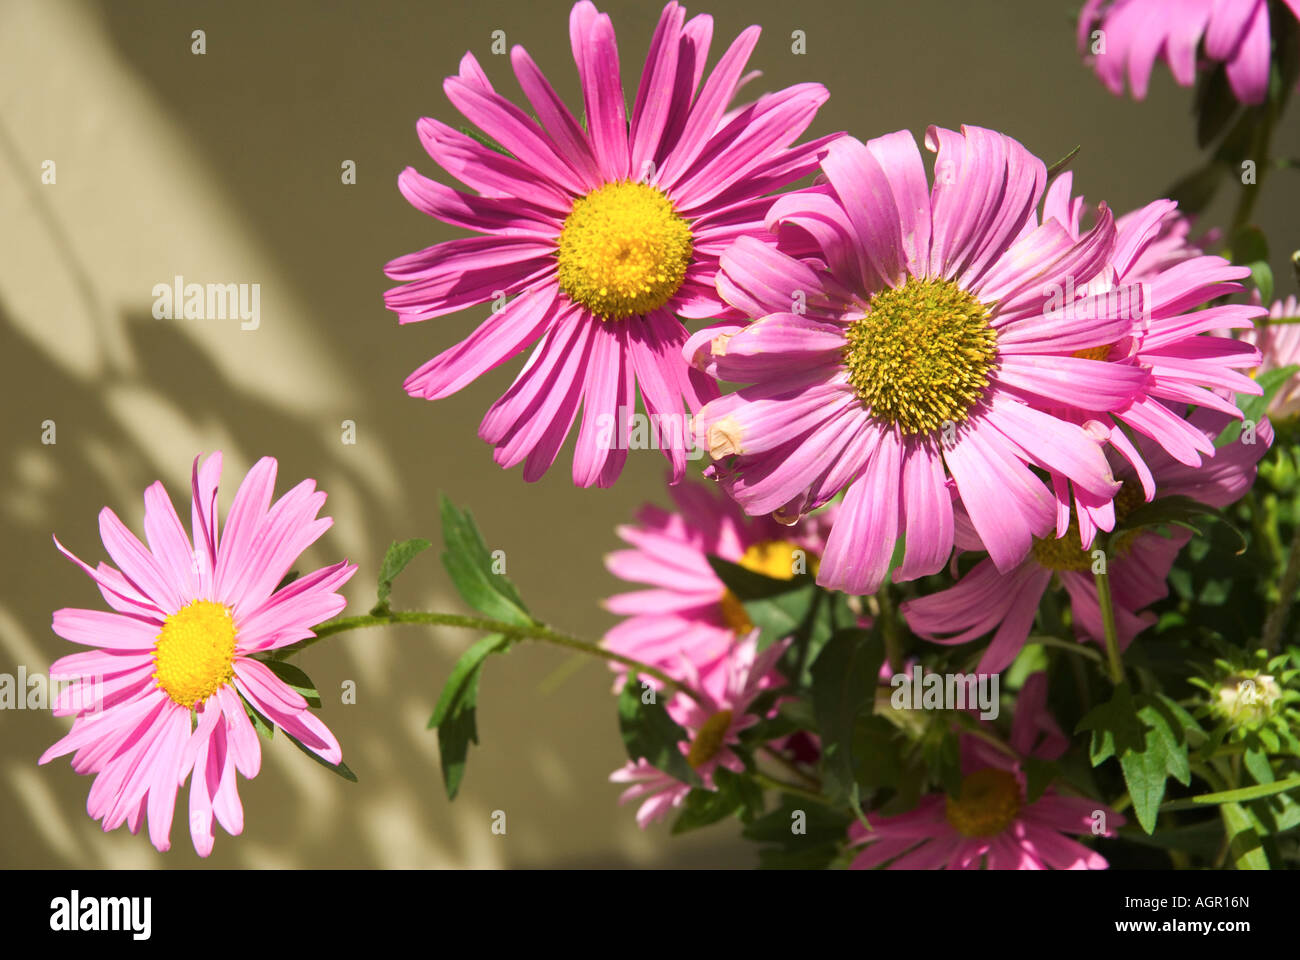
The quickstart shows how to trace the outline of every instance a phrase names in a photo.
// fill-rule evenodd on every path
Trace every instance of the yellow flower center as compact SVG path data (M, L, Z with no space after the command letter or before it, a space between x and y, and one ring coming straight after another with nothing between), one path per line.
M733 715L731 710L722 710L709 717L697 733L688 753L687 760L691 767L697 769L715 757L723 745L726 733L730 726Z
M873 294L867 315L849 325L844 360L850 380L862 402L876 421L897 426L905 435L934 434L946 422L961 423L984 394L996 359L996 333L990 325L987 309L976 298L950 281L909 278L903 286Z
M609 183L576 200L558 239L558 283L567 296L604 320L645 314L664 305L681 287L694 250L690 226L676 214L673 204L662 192L645 184L623 181Z
M196 600L166 618L156 643L154 655L156 669L152 677L176 704L189 708L205 700L233 678L236 630L230 610L222 604L204 600Z
M795 544L785 541L763 541L750 546L736 563L743 568L774 579L791 580L795 575L805 573L817 574L819 559ZM724 622L738 635L748 634L754 627L739 598L729 590L725 590L719 602Z
M1081 546L1077 516L1073 513L1064 537L1033 538L1032 554L1036 562L1046 568L1057 571L1090 571L1093 564L1092 551L1085 551ZM1133 481L1125 481L1114 501L1114 510L1117 524L1123 520L1145 502L1144 493L1140 485ZM1110 550L1113 557L1125 555L1140 530L1127 530L1112 538Z
M1114 346L1110 344L1081 349L1072 353L1071 356L1075 358L1088 359L1101 361L1105 362Z
M1019 783L1011 773L995 768L984 768L962 779L958 798L947 797L946 802L946 817L949 824L966 837L986 837L998 835L1009 826L1020 811L1021 799Z

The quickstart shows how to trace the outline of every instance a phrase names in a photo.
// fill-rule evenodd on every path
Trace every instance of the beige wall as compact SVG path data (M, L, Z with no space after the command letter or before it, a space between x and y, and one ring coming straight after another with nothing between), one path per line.
M71 647L48 630L53 608L100 605L92 584L52 548L52 531L91 563L102 557L94 517L108 503L139 530L143 487L160 478L183 503L192 456L219 446L227 452L226 487L261 454L281 459L281 487L311 475L329 492L335 526L308 558L314 566L345 555L362 566L347 592L356 613L372 603L375 567L390 539L437 533L436 491L472 508L535 612L552 623L594 638L613 621L595 602L616 586L600 564L619 524L645 499L662 498L663 463L656 453L634 456L614 491L576 491L568 481L568 449L553 474L534 486L496 468L475 430L485 408L510 382L513 366L436 405L405 397L400 382L416 365L472 330L478 311L400 329L382 303L384 261L457 234L407 207L394 182L407 163L434 175L413 127L426 114L457 122L439 84L471 47L500 86L514 94L506 62L489 54L491 30L526 45L565 97L576 103L565 3L103 2L0 2L0 544L0 672L41 670ZM213 866L751 865L733 824L672 841L665 827L641 833L604 778L623 759L606 670L550 649L524 648L489 666L480 696L481 747L473 751L461 799L448 805L438 777L436 740L423 726L465 634L409 628L337 637L300 659L325 692L356 681L356 706L328 696L324 712L361 784L344 784L277 738L256 781L240 783L248 822L242 838L218 837ZM1111 98L1075 59L1066 2L849 4L721 0L710 5L722 42L755 20L766 28L755 59L767 88L810 79L828 84L832 95L813 132L847 129L861 136L967 121L1002 128L1051 161L1082 142L1075 166L1082 190L1122 211L1151 198L1196 162L1189 125L1190 96L1160 71L1146 105ZM75 776L65 759L37 769L34 759L68 724L43 712L0 711L0 867L197 865L179 815L170 854L158 855L143 836L101 833L83 812L89 779ZM262 328L243 332L236 321L157 321L150 314L153 286L181 273L189 280L261 283ZM418 560L396 590L399 605L457 609L434 553ZM1276 246L1300 246L1293 222L1300 175L1279 173L1260 212ZM626 78L638 73L657 5L607 3L621 36ZM491 810L508 812L508 836L490 834ZM206 30L207 55L190 54L191 30ZM793 29L807 31L807 56L790 54ZM340 163L357 162L357 185L340 185ZM356 421L358 444L341 444L339 423ZM57 445L40 444L43 420L57 421ZM39 182L44 160L57 162L57 184ZM1294 119L1285 150L1300 154Z

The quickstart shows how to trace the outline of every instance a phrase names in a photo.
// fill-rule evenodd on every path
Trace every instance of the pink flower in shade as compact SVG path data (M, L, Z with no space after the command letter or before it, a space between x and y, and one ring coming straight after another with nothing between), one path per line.
M1016 569L1000 572L989 559L982 560L951 588L903 602L900 609L914 633L937 643L960 644L994 633L976 671L983 673L1000 672L1012 663L1026 642L1045 591L1053 586L1063 586L1069 597L1077 639L1104 645L1104 631L1094 575L1092 553L1079 545L1077 520L1071 522L1063 538L1037 538L1029 555ZM1123 650L1156 618L1144 609L1167 595L1167 577L1181 548L1192 538L1189 530L1175 527L1167 537L1148 527L1119 533L1111 544L1108 568L1119 643ZM1262 419L1251 443L1234 443L1219 450L1217 455L1200 468L1183 465L1149 441L1138 440L1154 476L1159 497L1184 496L1219 509L1238 500L1254 482L1257 464L1274 441L1270 422ZM1115 501L1119 520L1143 503L1145 495L1133 469L1112 454L1123 489ZM1202 408L1189 421L1213 440L1229 421L1224 415ZM978 539L959 517L958 546L979 550Z
M725 664L725 681L719 694L715 696L704 690L689 660L683 662L688 684L700 696L698 701L681 694L675 695L666 708L670 716L687 731L690 739L677 745L706 788L715 791L714 773L720 766L738 774L745 770L744 762L732 748L740 743L739 734L758 723L762 718L747 712L760 693L784 682L775 666L790 645L789 639L779 642L759 653L757 646L758 631L754 630L744 641L731 646ZM630 784L619 797L619 804L642 798L636 822L643 829L683 803L692 787L653 767L643 758L627 764L610 775L610 782Z
M1098 440L1083 427L1054 415L1052 408L1082 400L1101 409L1121 407L1148 381L1140 368L1072 356L1123 338L1132 325L1100 297L1077 319L1046 315L1051 288L1100 274L1112 256L1115 228L1104 205L1096 226L1080 240L1051 218L1038 225L1035 213L1046 183L1045 165L1006 135L972 126L957 132L931 127L925 144L937 152L935 185L929 190L920 152L906 130L862 144L846 136L831 146L822 164L827 183L779 199L768 215L769 226L783 229L783 249L741 237L723 257L718 291L754 324L723 323L693 336L686 356L721 379L753 384L709 403L696 418L697 434L716 459L720 478L747 512L792 519L847 490L823 553L817 582L846 592L871 593L885 577L900 533L907 544L895 580L913 579L942 570L954 544L953 494L957 494L999 569L1012 570L1056 519L1052 493L1031 468L1056 471L1101 500L1119 490Z
M707 561L710 554L775 579L791 579L800 572L816 573L827 517L833 507L795 527L784 527L768 517L748 518L732 501L702 483L688 482L669 488L677 513L647 504L637 513L637 524L618 527L618 534L630 547L607 555L606 566L618 578L648 587L615 595L604 602L607 610L628 617L605 634L604 647L656 667L679 681L687 680L683 664L689 663L707 692L721 697L732 648L753 629L742 603L726 588ZM621 678L627 668L613 664Z
M1104 836L1111 837L1126 819L1093 800L1058 794L1051 786L1033 802L1026 802L1026 779L1019 761L971 734L960 736L963 782L957 799L934 793L923 797L914 810L894 816L868 815L871 831L855 821L849 828L849 844L862 847L850 865L852 869L869 869L887 865L887 869L1106 869L1108 864L1102 856L1066 835L1092 835L1097 811L1105 814ZM1044 672L1029 676L1019 694L1009 745L1019 756L1058 759L1068 748L1068 741L1046 707L1047 686Z
M1242 339L1258 347L1262 355L1256 374L1272 370L1300 364L1300 322L1287 322L1243 331L1240 335ZM1276 419L1292 418L1300 414L1300 373L1289 378L1274 395L1267 411ZM1294 295L1283 300L1275 301L1268 313L1270 319L1276 321L1284 319L1295 321L1300 317L1300 303Z
M1087 0L1080 14L1077 31L1079 49L1111 92L1122 96L1126 78L1134 99L1145 100L1155 60L1164 59L1178 84L1187 88L1194 83L1198 68L1207 61L1225 64L1227 79L1238 100L1245 104L1262 104L1268 92L1271 50L1269 0ZM1300 18L1300 0L1282 0L1295 18ZM1094 32L1100 30L1104 36L1104 49L1094 51Z
M507 469L523 462L525 480L535 481L549 469L583 406L572 472L576 485L610 486L623 469L639 391L647 414L661 422L659 444L679 480L686 469L686 414L717 393L716 386L680 360L686 332L679 318L720 317L726 312L713 287L720 252L736 236L764 236L763 219L775 191L812 172L827 138L792 147L828 95L819 84L799 84L730 110L760 31L751 26L733 42L701 87L713 20L704 14L685 22L685 10L674 2L663 8L629 118L626 113L615 35L610 18L585 0L573 6L569 30L584 97L586 125L580 126L522 47L512 49L513 68L537 121L496 92L470 53L443 86L452 105L511 155L504 155L434 119L421 119L417 130L430 157L474 192L461 192L405 169L398 187L417 210L480 235L444 242L389 262L386 273L403 284L385 293L386 302L403 323L425 320L494 300L496 311L470 337L421 366L405 381L408 394L432 400L448 396L536 343L531 356L509 390L487 411L479 435L495 447L495 461Z
M1238 280L1250 275L1249 267L1234 266L1220 256L1206 255L1187 239L1189 225L1172 200L1157 200L1116 220L1116 244L1104 270L1085 284L1077 284L1089 297L1071 304L1068 288L1056 305L1066 317L1100 297L1131 320L1131 329L1112 343L1076 354L1144 370L1148 375L1142 389L1124 405L1106 410L1081 395L1052 412L1085 426L1123 456L1135 469L1147 501L1156 494L1152 472L1121 425L1155 441L1176 460L1194 468L1214 452L1213 440L1184 416L1189 403L1241 419L1233 398L1236 393L1260 393L1260 387L1242 371L1258 363L1258 352L1239 340L1213 333L1252 326L1252 320L1265 312L1258 306L1232 304L1204 307L1213 300L1241 290ZM1076 485L1072 500L1082 546L1090 546L1098 530L1112 530L1115 522L1112 502ZM1082 197L1071 198L1072 176L1067 172L1051 186L1044 203L1044 218L1056 219L1075 239L1081 238ZM1071 519L1069 483L1058 471L1049 471L1057 498L1057 535L1061 536Z
M99 516L103 546L117 566L85 564L55 540L57 547L95 581L112 612L64 607L53 614L53 630L65 639L95 649L59 658L51 667L50 677L76 680L72 689L102 682L102 702L76 712L61 703L57 715L77 714L70 732L41 755L40 764L72 752L75 771L94 775L87 810L108 832L125 822L134 834L147 813L151 841L160 852L168 850L176 793L192 771L188 820L195 849L203 857L213 850L213 816L232 836L241 833L244 819L235 776L255 777L260 769L261 747L243 701L329 763L341 763L340 744L302 698L256 657L314 635L311 627L340 613L347 601L336 592L357 569L344 560L278 587L299 555L332 525L331 518L317 516L327 496L306 479L271 505L277 463L265 457L250 470L235 495L224 531L218 532L217 495L222 459L218 452L192 469L192 542L160 482L144 492L146 547L106 507Z

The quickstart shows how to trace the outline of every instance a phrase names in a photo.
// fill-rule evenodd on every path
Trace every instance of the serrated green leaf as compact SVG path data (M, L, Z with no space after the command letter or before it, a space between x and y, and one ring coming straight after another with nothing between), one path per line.
M489 617L520 626L530 626L534 624L513 583L502 573L493 572L493 560L470 513L458 510L444 494L441 498L442 529L444 546L442 561L459 593L470 606Z
M1175 731L1161 705L1147 703L1138 711L1138 717L1146 726L1144 748L1125 750L1118 756L1135 812L1142 827L1149 834L1154 832L1160 806L1165 794L1166 781L1170 775L1185 785L1190 784L1190 768L1186 744L1181 730Z
M1144 729L1137 717L1137 707L1126 682L1116 687L1111 700L1095 707L1082 717L1075 728L1075 734L1091 730L1090 759L1094 768L1118 752L1129 749L1140 749L1144 742Z
M476 703L481 670L475 670L467 676L460 694L437 728L440 756L440 766L448 799L454 801L463 778L470 744L478 744L476 720Z
M429 540L421 538L414 538L402 541L394 541L389 547L382 562L378 579L377 602L371 613L377 616L387 611L393 583L413 558L432 545Z
M510 641L506 637L499 635L490 635L482 638L469 647L458 659L445 683L438 702L427 724L427 730L440 726L462 696L465 686L472 674L480 670L486 657L498 651L502 652L509 647Z
M482 638L465 651L458 660L444 686L438 702L428 724L429 729L436 727L440 753L440 765L449 801L454 800L464 775L469 746L478 743L476 720L477 696L480 676L486 659L491 654L508 650L511 645L510 639L499 635L490 635Z

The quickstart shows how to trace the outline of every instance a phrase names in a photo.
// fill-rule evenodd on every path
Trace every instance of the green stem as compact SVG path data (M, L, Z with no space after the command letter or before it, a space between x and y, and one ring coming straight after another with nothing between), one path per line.
M1124 671L1118 643L1113 600L1107 572L1094 573L1100 609L1102 614L1108 670L1111 681L1117 686L1124 681ZM1105 545L1103 545L1103 556L1105 556Z
M1300 528L1294 534L1285 570L1279 585L1279 597L1273 609L1266 618L1262 633L1262 646L1271 653L1276 652L1282 631L1285 626L1297 587L1300 583Z
M570 649L626 666L638 673L655 678L669 688L698 702L699 696L694 691L657 668L572 636L558 632L542 624L513 624L480 617L419 611L391 611L384 613L343 617L315 627L316 636L280 649L271 658L284 660L329 636L362 628L400 624L418 624L456 627L521 639L531 639Z
M820 804L834 806L832 802L821 794L797 785L770 776L759 771L755 771L751 775L755 781L766 788L802 797Z

